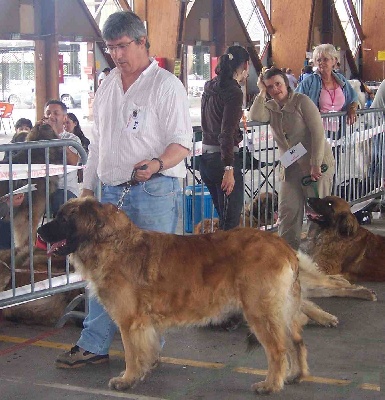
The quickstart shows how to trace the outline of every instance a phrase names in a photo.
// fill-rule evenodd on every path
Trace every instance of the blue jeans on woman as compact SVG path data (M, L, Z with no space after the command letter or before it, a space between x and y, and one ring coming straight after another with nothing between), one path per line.
M224 172L224 168L219 151L214 153L203 153L200 160L200 172L202 180L209 190L214 206L217 211L219 216L220 228L224 230L228 230L239 226L243 205L243 185L242 164L240 159L238 153L234 153L234 174L235 184L232 192L226 199L225 194L221 187Z
M126 213L134 224L143 229L168 233L175 233L178 220L178 198L180 194L180 186L177 178L159 176L132 187L128 194L125 196L122 208ZM115 333L117 331L117 327L103 307L94 296L89 299L89 312L83 323L83 329L77 345L85 350L98 355L107 355ZM117 204L124 188L115 186L108 186L106 185L102 187L102 202Z

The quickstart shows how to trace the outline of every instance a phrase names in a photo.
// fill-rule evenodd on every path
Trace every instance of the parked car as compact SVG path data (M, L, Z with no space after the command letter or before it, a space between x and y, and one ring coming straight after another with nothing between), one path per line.
M59 84L59 90L60 100L69 108L81 107L81 81L80 77L74 76L64 76L64 83Z
M4 101L14 104L16 108L27 107L34 108L36 103L35 98L35 82L31 80L10 80L9 85L10 89L5 91L2 96ZM64 83L59 83L59 99L69 108L81 107L81 81L80 77L74 76L66 76L64 79Z

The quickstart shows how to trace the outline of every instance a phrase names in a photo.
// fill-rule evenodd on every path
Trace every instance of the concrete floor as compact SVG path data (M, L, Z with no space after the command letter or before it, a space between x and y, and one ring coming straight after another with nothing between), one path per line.
M58 353L68 348L78 339L80 328L69 325L57 330L39 326L28 326L2 321L0 327L0 396L1 400L26 399L88 399L121 398L141 400L147 399L232 400L254 399L256 395L250 390L251 384L262 379L266 368L266 360L261 347L249 355L245 350L245 340L247 329L243 327L231 332L206 328L187 329L169 332L166 336L166 343L162 356L162 363L145 380L129 391L122 393L110 391L107 386L109 378L118 375L124 368L122 346L118 334L113 344L109 363L72 370L58 370L53 365ZM316 303L339 317L340 323L337 328L324 328L316 326L306 326L304 333L304 339L308 349L308 358L311 376L299 385L286 386L281 394L271 395L275 399L339 399L384 399L384 394L380 390L384 377L385 283L366 285L378 292L379 302L369 302L350 299L322 299Z
M193 328L167 332L165 345L162 355L162 362L145 380L126 392L113 392L108 389L108 379L118 375L124 368L123 350L119 335L115 339L111 350L109 363L72 370L59 370L54 367L54 360L60 352L70 348L79 336L80 328L68 324L62 329L23 325L0 320L0 400L42 400L73 399L90 400L122 398L140 400L160 399L175 400L179 399L198 400L246 400L258 397L250 389L251 384L264 379L267 363L261 347L249 355L245 350L246 328L242 327L234 331L204 328ZM307 326L304 331L304 338L308 351L308 359L311 375L306 381L296 385L286 386L282 392L271 396L275 399L365 400L385 399L384 391L385 353L384 335L385 329L385 283L366 283L378 293L378 302L372 302L349 299L317 299L317 304L339 317L340 322L338 328L325 328L313 325ZM385 233L385 220L377 220L368 228L379 233Z

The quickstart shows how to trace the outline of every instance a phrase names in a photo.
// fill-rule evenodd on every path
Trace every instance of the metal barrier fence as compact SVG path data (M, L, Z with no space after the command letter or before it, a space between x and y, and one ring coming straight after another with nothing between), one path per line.
M0 196L8 195L11 197L21 191L25 193L25 206L19 206L22 210L16 209L10 201L9 217L11 233L11 250L0 250L0 282L4 283L9 279L7 286L0 289L0 308L3 308L74 289L85 288L85 282L75 273L71 269L67 258L59 272L53 270L51 258L47 258L46 265L42 267L42 261L40 256L39 263L39 270L36 269L34 258L36 239L36 230L42 219L49 220L51 215L49 197L50 199L50 183L54 180L53 176L63 175L64 200L67 200L67 173L77 173L78 167L67 165L66 146L74 147L79 153L83 165L87 160L87 155L81 144L71 140L57 140L17 143L0 145L0 151L9 154L9 164L0 164ZM52 160L50 153L51 148L61 148L62 159L62 164L57 164L57 160ZM15 154L20 151L24 151L24 164L14 163ZM20 274L30 275L29 284L18 285ZM40 151L39 164L33 163L37 151ZM19 226L18 218L24 218L24 226ZM18 265L22 253L24 261L22 265ZM47 278L42 280L38 279L41 275ZM67 310L71 312L71 307Z
M346 122L346 112L340 112L321 114L327 139L331 145L336 162L333 193L345 199L352 205L373 198L378 198L383 194L385 139L385 109L366 109L357 111L357 122L349 126ZM273 138L272 130L268 124L253 122L247 122L247 130L243 129L244 138L240 146L239 156L242 160L244 185L244 209L241 224L266 229L274 228L277 219L276 212L278 207L279 177L279 153ZM203 218L208 220L207 226L213 228L216 222L216 217L208 190L204 186L199 174L199 159L202 153L202 133L200 127L194 127L193 156L186 161L188 175L183 188L184 194L184 233L191 233ZM253 209L255 218L245 218L251 214ZM200 226L200 232L206 231L204 227ZM268 208L266 204L266 198L269 198Z
M66 157L65 146L74 146L81 156L83 165L88 157L79 143L67 140L51 140L53 141L29 142L0 145L0 152L8 152L24 150L28 153L28 162L21 166L12 162L13 158L11 152L9 164L0 165L0 196L4 195L4 183L7 193L15 193L17 179L25 179L28 189L26 193L28 204L28 221L24 229L27 233L28 262L26 267L30 277L29 283L20 287L17 282L17 277L20 267L16 262L15 223L18 211L11 205L10 212L11 234L13 238L10 251L10 263L4 262L4 251L0 251L0 272L11 275L7 290L0 289L0 309L58 293L85 287L85 282L71 269L67 259L64 270L56 277L52 269L52 260L48 257L45 271L47 278L39 282L35 275L34 257L36 235L34 229L35 221L32 185L39 179L37 184L44 185L44 212L48 220L50 215L49 200L49 189L50 175L64 174L64 188L67 184L66 179L67 173L76 167L66 166ZM322 115L326 135L332 146L336 161L336 170L333 193L344 198L352 204L368 199L381 196L383 192L382 185L384 177L384 155L385 109L359 111L357 123L347 126L345 113L337 113ZM238 154L242 161L244 190L244 209L242 217L243 224L264 229L272 229L276 224L277 199L279 190L279 169L278 152L271 129L268 125L250 121L244 131L244 138ZM194 127L193 154L185 160L189 172L183 182L183 203L180 227L178 233L191 234L202 219L208 219L208 230L214 230L216 216L211 198L200 177L199 170L199 157L202 153L202 135L199 127ZM49 150L53 147L63 147L63 165L50 164ZM33 149L44 149L45 163L37 165L32 163L32 153ZM76 315L70 306L65 317Z

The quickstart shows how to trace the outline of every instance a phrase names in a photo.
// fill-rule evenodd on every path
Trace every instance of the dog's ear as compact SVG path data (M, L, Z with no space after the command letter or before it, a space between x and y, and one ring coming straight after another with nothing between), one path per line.
M348 212L343 212L345 213L341 213L336 216L336 227L340 235L345 236L350 236L354 235L357 231L359 227L359 225L356 218L352 213Z

